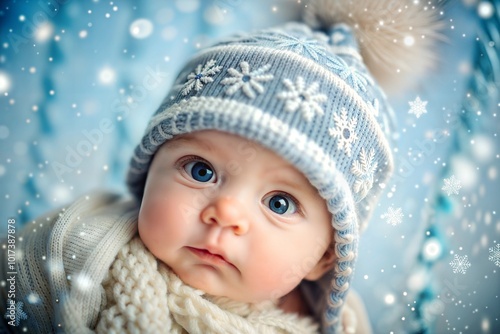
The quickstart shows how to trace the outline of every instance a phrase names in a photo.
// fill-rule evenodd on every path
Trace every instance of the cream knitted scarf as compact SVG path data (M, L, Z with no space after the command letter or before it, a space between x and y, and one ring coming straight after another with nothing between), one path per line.
M137 236L120 250L103 285L106 293L106 305L101 313L96 329L96 333L220 333L317 333L318 327L308 318L300 318L295 315L284 313L271 302L249 304L231 301L226 298L209 296L185 284L166 266L158 261L145 247Z

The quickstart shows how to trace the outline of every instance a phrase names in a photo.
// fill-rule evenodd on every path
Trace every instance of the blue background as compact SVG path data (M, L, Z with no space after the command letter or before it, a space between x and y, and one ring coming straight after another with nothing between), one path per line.
M5 237L8 218L15 218L19 225L28 223L42 213L68 203L82 194L101 188L125 191L124 178L129 158L145 127L149 117L162 100L180 67L196 50L232 33L271 26L297 18L304 3L283 0L265 1L224 0L134 1L74 1L47 2L39 1L3 2L0 19L0 235ZM469 85L479 53L477 35L481 28L477 0L452 0L443 5L444 37L435 50L437 57L433 71L416 80L413 87L388 95L395 109L400 133L394 151L399 168L396 181L388 185L368 227L361 238L358 261L353 286L363 296L376 334L418 332L423 320L435 333L500 333L500 268L489 260L489 249L500 243L498 122L498 81L480 98L489 97L489 107L473 110L469 131L455 122L469 93L476 93ZM440 190L451 173L462 182L459 193L448 196ZM464 274L454 273L450 264L455 254L467 257L471 265ZM400 225L389 225L382 216L391 207L400 208L404 216ZM426 104L427 113L418 118L408 113L409 105L418 95ZM159 73L157 88L145 89L142 80L153 72ZM147 19L153 28L149 34L146 26L140 26L139 34L133 31L137 19ZM424 313L420 314L422 292L430 293ZM435 248L424 247L430 235L435 237ZM433 261L425 261L418 254L437 254ZM112 130L107 131L102 122L113 124ZM443 140L435 141L436 134L444 135Z

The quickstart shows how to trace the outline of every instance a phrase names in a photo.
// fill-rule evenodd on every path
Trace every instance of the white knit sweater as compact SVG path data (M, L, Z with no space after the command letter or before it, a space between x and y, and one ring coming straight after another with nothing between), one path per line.
M226 299L206 296L200 291L187 286L164 265L157 262L136 236L138 207L137 203L109 193L97 193L79 199L66 209L55 211L30 224L16 234L16 261L15 300L24 302L22 310L26 315L17 327L9 326L2 322L8 332L24 332L24 328L37 333L63 332L68 333L93 333L95 328L100 333L124 332L137 333L149 332L154 333L312 333L317 329L309 320L284 313L271 304L253 305L231 302ZM0 281L7 278L7 250L3 249L0 259ZM2 288L0 296L0 311L3 316L6 312L7 290Z
M101 284L120 249L131 240L137 231L137 204L120 196L107 193L96 193L79 199L66 209L56 210L39 218L16 232L16 259L15 298L16 302L23 302L22 309L26 314L26 318L21 321L19 326L15 327L3 324L8 331L22 333L25 326L29 332L40 333L49 333L58 331L68 333L90 333L97 323L100 311L105 304L105 294ZM4 280L7 275L6 250L2 249L0 260L0 280ZM2 316L6 313L7 293L1 288L0 303L0 312Z

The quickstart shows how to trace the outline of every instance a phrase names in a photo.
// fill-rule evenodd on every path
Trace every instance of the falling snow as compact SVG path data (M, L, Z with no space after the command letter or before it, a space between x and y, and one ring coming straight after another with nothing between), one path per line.
M492 261L495 265L500 267L500 243L497 243L494 247L490 247L489 250L489 261Z
M386 220L387 224L394 226L401 224L404 215L401 208L394 209L392 206L388 208L387 212L382 215L381 218Z
M37 293L31 292L27 297L27 299L28 303L33 304L37 304L41 302L41 299Z
M418 95L417 98L413 101L408 102L410 106L410 109L408 113L413 114L418 118L423 114L427 113L426 106L428 102L426 101L422 101Z
M148 38L146 37L150 36L153 31L154 27L151 21L146 19L138 19L131 23L130 28L129 27L130 33L134 38L141 39Z
M449 179L444 179L444 185L441 189L446 192L449 197L452 194L457 194L458 196L459 191L461 188L461 182L454 176L456 175L452 175Z
M12 152L0 164L0 176L7 187L2 195L7 214L28 217L41 208L41 201L69 201L80 187L96 185L90 178L92 165L114 176L118 164L110 160L111 152L120 152L113 145L101 146L92 159L74 168L76 178L59 186L50 167L59 157L63 163L67 136L61 129L71 123L79 134L84 129L94 134L90 121L112 116L91 111L106 109L108 102L129 94L145 75L143 64L154 66L161 59L174 69L186 63L180 51L190 54L198 41L206 42L207 38L224 38L234 30L245 29L241 26L248 15L262 15L265 6L274 21L262 22L270 27L284 10L279 6L244 5L241 0L216 0L215 5L226 3L228 14L203 12L208 8L199 1L148 2L137 8L125 5L118 7L112 3L94 0L91 10L84 6L58 11L57 15L37 24L30 5L20 1L4 10L8 18L12 13L12 32L5 31L0 58L0 92L3 108L19 115L23 121L18 127L8 118L0 126L0 138ZM430 232L421 247L424 264L437 262L421 276L416 294L435 284L442 289L440 298L425 302L414 298L410 289L404 292L394 289L384 299L386 306L379 322L380 332L401 332L400 326L408 328L412 325L407 314L400 314L406 302L415 314L421 311L421 322L435 331L497 333L496 298L480 300L475 297L486 292L493 296L498 296L497 280L500 267L500 224L497 204L499 177L496 123L500 106L496 100L491 114L477 108L468 119L470 132L465 131L450 115L459 114L462 108L458 100L464 89L470 102L477 97L477 91L465 87L472 77L477 75L472 50L465 56L459 51L446 56L455 66L448 66L445 74L455 79L449 86L435 80L426 80L425 96L412 95L400 102L402 135L399 150L402 156L408 145L414 145L415 135L421 135L422 164L411 164L411 175L393 191L390 184L379 184L393 202L388 204L384 200L373 205L380 223L395 234L405 224L425 222L423 206L429 206L432 212L448 214L448 219L438 219L442 231ZM271 82L264 78L272 73L280 83L274 68L252 64L249 57L250 67L245 69L237 62L214 75L199 75L183 87L190 72L195 72L197 62L176 83L191 94L210 88L211 82L229 78L221 93L248 100L259 98L268 93ZM349 150L356 200L380 181L375 172L386 165L378 166L368 145L363 153L353 145L355 123L352 117L343 120L340 107L336 119L323 127L343 123L342 132L336 132L336 139L344 151ZM309 87L315 79L305 78L303 92L317 98L308 102L306 94L300 95L296 77L291 77L293 93L284 85L281 90L291 94L282 100L290 114L312 120L326 110L327 104L320 93L329 95L328 86ZM275 44L281 53L291 51L313 60L324 59L330 52L330 47L306 38L287 39L279 37ZM365 275L366 289L372 288L371 283L380 281L379 289L392 290L382 278L388 275L392 258L415 239L421 240L422 235L405 231L404 242L395 242L391 252L380 257L380 263L373 263L382 273ZM494 1L463 0L469 4L453 9L453 22L444 26L459 28L457 23L473 14L481 24L495 15ZM359 92L366 91L369 77L342 62L346 58L324 64ZM17 302L15 323L21 332L32 308L40 307L44 297L32 291ZM465 236L475 267L466 275L471 265L466 255L449 255L446 245L462 242ZM384 123L384 99L376 95L366 95L365 100L375 116L381 111L379 121ZM431 136L438 127L444 141L458 134L468 145L455 146L439 143L439 136ZM86 277L73 275L72 284L82 292L92 288L94 283ZM59 84L69 80L71 91L90 91L88 95L68 98ZM49 84L34 87L31 96L23 95L23 79ZM53 127L51 137L33 128L33 124L43 124L44 116ZM450 43L472 42L476 36L450 34ZM418 42L419 35L406 34L401 40L405 46ZM22 187L23 170L28 172L36 187ZM168 86L162 85L147 97L162 98ZM77 123L62 112L74 104ZM110 133L114 143L127 134L122 130ZM184 30L179 28L186 21L185 14L197 17ZM17 32L27 43L6 42ZM493 125L491 133L473 125L479 122ZM137 131L131 117L120 126ZM335 33L328 42L344 42L346 38ZM24 28L34 23L36 27L25 40ZM123 58L109 63L109 55L124 53ZM61 150L47 150L57 141L62 143ZM161 46L158 53L144 52L151 46ZM33 146L23 133L34 134ZM44 265L55 265L40 253ZM443 202L433 202L434 195L444 196ZM431 116L436 116L447 125L434 123ZM426 194L434 182L436 194ZM89 83L109 87L102 91ZM430 98L439 90L439 101ZM447 174L434 179L442 169ZM430 158L425 152L439 151ZM294 134L302 144L305 137ZM379 234L380 239L388 237L387 232ZM75 20L73 25L63 24L68 20ZM122 74L133 68L133 75ZM414 301L422 302L420 311ZM496 91L484 91L484 97ZM232 66L234 76L226 70ZM112 93L115 87L124 91ZM474 288L474 282L479 282L480 288ZM139 102L137 97L128 107ZM51 268L61 270L60 264ZM458 16L461 7L464 15ZM447 261L453 270L446 268Z
M10 87L11 83L10 77L7 74L7 73L0 71L0 93L2 93L8 91Z
M105 85L110 84L114 82L116 77L116 73L115 70L109 67L105 67L100 70L98 75L99 79L100 82Z
M470 262L468 260L468 255L460 256L456 254L455 254L453 260L449 263L453 270L453 273L457 273L466 274L466 270L471 266Z

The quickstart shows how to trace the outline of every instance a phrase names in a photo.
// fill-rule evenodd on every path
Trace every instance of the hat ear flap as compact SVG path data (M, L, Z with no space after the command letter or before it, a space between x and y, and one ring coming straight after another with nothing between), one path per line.
M315 281L321 278L326 273L331 270L337 259L335 252L333 247L329 247L318 262L304 278L305 279L311 281Z

